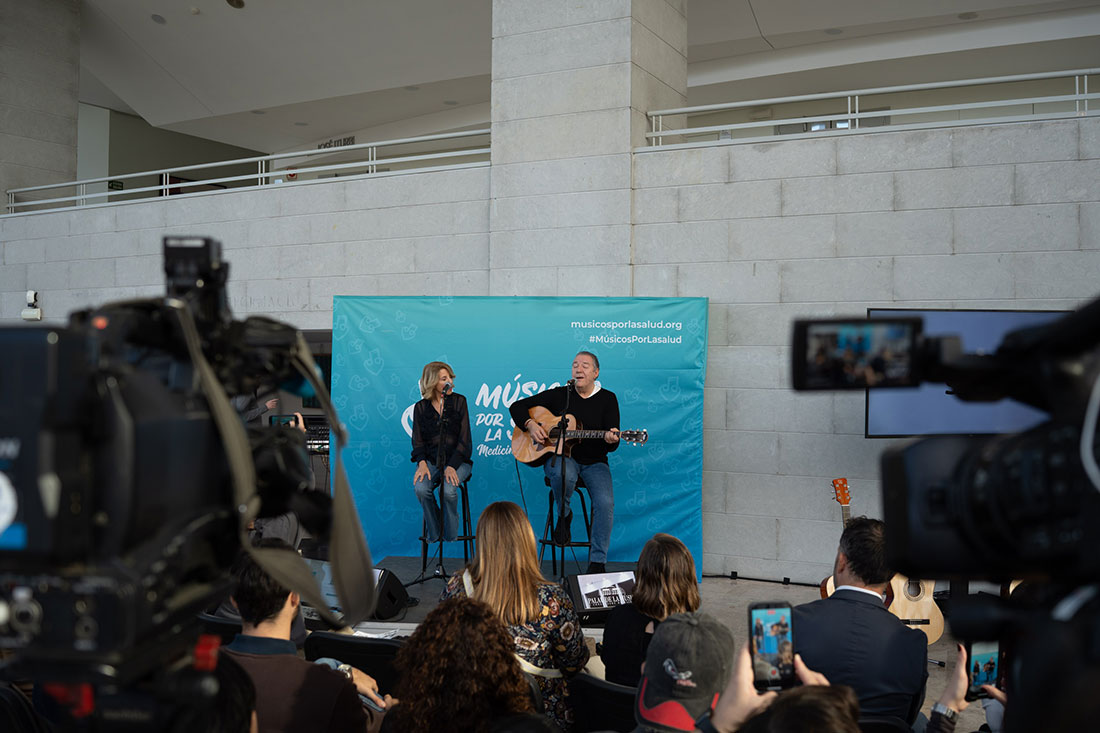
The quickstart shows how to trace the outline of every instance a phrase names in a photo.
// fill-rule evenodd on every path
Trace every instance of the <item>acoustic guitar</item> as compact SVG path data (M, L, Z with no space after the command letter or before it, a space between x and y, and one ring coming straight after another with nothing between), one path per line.
M925 633L929 645L935 643L942 635L944 628L944 618L933 597L934 581L910 579L900 573L894 575L885 590L887 609L904 623ZM833 479L834 497L841 506L844 526L850 521L850 495L846 478ZM830 575L820 583L821 598L828 598L835 590L833 577Z
M548 458L558 452L561 416L555 415L545 408L536 406L529 410L530 419L535 420L547 433L547 440L541 444L535 442L522 426L515 426L512 437L512 453L518 461L535 466L541 465ZM568 456L573 444L582 439L603 439L607 431L603 429L593 430L585 430L572 414L566 414L567 424L564 445L561 454ZM620 441L636 445L644 445L648 439L648 432L644 430L621 430L619 434Z
M850 520L850 493L846 478L837 478L832 481L835 499L841 507L842 527L846 528ZM834 579L831 574L820 582L820 594L822 599L827 598L832 595L835 590ZM893 588L887 585L884 605L889 607L893 599Z
M939 640L944 630L944 618L933 597L935 582L931 580L922 580L912 579L898 573L890 580L893 598L888 609L904 623L925 633L929 646Z

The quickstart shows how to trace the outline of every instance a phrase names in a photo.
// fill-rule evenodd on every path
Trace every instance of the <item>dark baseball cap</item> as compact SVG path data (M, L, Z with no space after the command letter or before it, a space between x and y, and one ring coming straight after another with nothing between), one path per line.
M696 730L695 722L714 707L731 674L735 649L733 636L725 626L706 613L694 612L671 615L659 625L648 648L645 667L636 696L635 712L638 723L644 728L671 732Z

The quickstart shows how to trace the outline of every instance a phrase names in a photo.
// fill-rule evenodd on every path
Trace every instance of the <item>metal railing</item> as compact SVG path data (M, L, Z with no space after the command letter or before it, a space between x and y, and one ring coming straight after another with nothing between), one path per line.
M388 175L487 166L490 148L487 144L477 147L379 157L379 149L432 147L435 143L490 136L489 128L467 131L398 139L221 161L68 182L12 189L7 191L7 209L11 214L45 210L53 212L87 207L118 204L169 196L190 196L226 192L235 192L274 185L298 185L333 181L330 177L305 180L292 180L303 175L339 172L341 181L384 173ZM272 170L272 162L360 152L363 159L344 162ZM256 172L234 175L216 175L182 180L179 175L255 164ZM120 189L90 190L90 187L153 177L159 183L126 190ZM17 200L18 196L73 189L72 195ZM471 162L446 164L450 158L485 158ZM383 168L394 165L409 167L396 171Z
M1100 74L1100 68L1068 71L985 78L783 97L652 111L646 114L650 121L650 131L645 135L650 145L637 150L646 151L655 148L674 148L757 142L826 135L840 135L874 131L914 129L1100 115L1100 104L1089 105L1090 101L1100 99L1100 94L1088 92L1089 76ZM872 98L890 94L909 94L957 88L1059 79L1072 80L1073 92L1043 96L1012 97L948 104L913 105L898 109L866 109L876 106ZM665 129L666 117L684 117L684 125L690 118L729 111L804 103L832 103L843 110L809 116L795 116ZM990 114L964 118L953 113L972 113L976 110L989 110ZM1033 107L1031 114L1020 114L1009 109L1025 105ZM1062 110L1038 109L1039 105L1053 104L1068 107ZM804 125L804 131L780 131L780 127ZM917 114L941 118L911 121ZM755 130L769 130L767 135L752 135ZM666 138L679 138L679 142L665 143ZM702 140L689 140L697 137L707 137Z

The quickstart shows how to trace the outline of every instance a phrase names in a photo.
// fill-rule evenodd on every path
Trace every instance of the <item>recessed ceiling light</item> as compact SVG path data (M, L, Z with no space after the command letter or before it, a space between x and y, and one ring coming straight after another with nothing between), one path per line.
M974 12L964 12L957 15L960 20L970 20L974 19L978 17L978 13Z
M164 17L158 14L152 14L151 17L152 21L156 23L161 25L165 25L167 21Z
M415 85L404 86L404 90L411 92L419 91L420 87Z
M307 122L300 121L292 123L296 126L303 127L310 125L309 124L308 122Z
M265 115L267 111L263 110L251 110L251 113L257 115Z
M837 36L835 35L841 35L844 31L839 28L828 28L823 31L826 35Z
M459 104L459 102L454 100L444 100L443 104L446 105L451 106L455 106Z
M227 4L232 7L236 9L242 9L245 5L245 0L226 0Z

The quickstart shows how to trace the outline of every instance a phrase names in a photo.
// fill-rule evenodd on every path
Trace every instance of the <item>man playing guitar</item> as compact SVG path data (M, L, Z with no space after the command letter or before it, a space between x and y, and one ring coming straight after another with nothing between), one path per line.
M600 371L598 358L590 352L580 351L572 363L572 386L556 387L511 404L510 413L515 424L527 431L533 441L541 445L547 441L547 432L538 422L530 418L529 409L543 407L558 415L568 411L587 429L605 429L603 440L583 440L574 445L568 455L554 457L544 463L544 469L559 508L564 514L553 531L556 544L565 545L571 541L570 525L572 514L569 505L579 476L588 488L593 504L588 573L604 572L612 526L614 502L611 476L606 455L619 446L619 407L615 394L599 386L596 381ZM564 476L564 496L562 488Z

